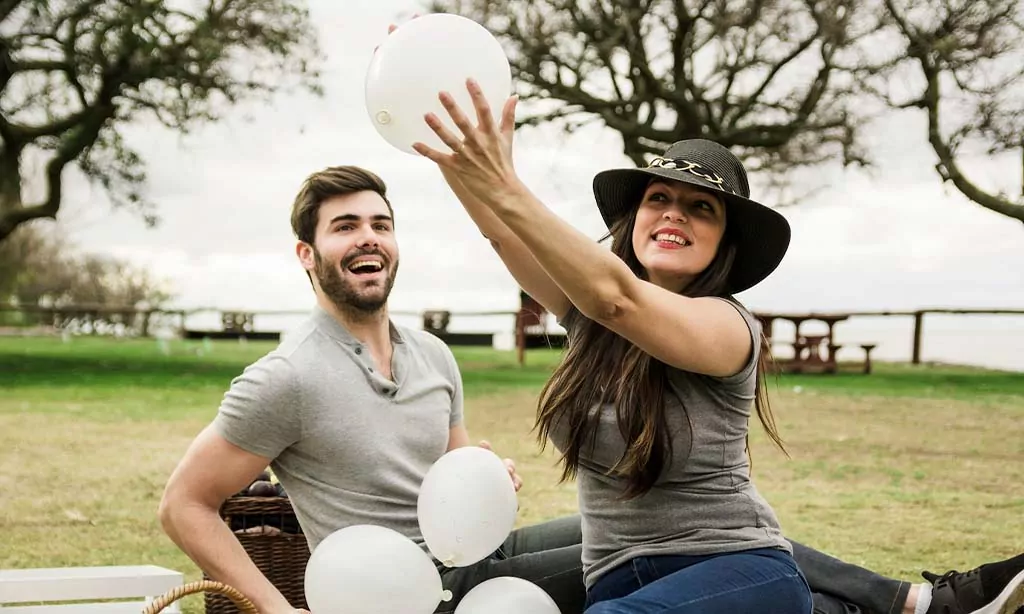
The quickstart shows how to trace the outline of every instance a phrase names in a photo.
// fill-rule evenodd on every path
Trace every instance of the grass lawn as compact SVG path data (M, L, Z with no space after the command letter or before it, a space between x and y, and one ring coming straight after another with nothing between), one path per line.
M790 458L771 446L755 420L751 430L755 481L781 517L787 535L845 559L900 578L918 580L921 569L966 568L1024 550L1024 375L946 366L879 365L874 375L786 376L770 379L772 403ZM272 344L173 342L163 347L153 340L53 339L0 338L0 568L153 563L185 571L191 580L200 574L162 533L154 516L164 482L193 436L210 420L228 383L244 366L270 349ZM520 523L530 523L575 511L575 490L571 484L559 485L551 451L541 455L531 432L536 394L558 357L554 352L533 351L520 369L512 352L456 347L466 386L468 423L472 436L489 439L498 453L515 458L526 483L521 494ZM202 612L200 598L183 601L187 614Z

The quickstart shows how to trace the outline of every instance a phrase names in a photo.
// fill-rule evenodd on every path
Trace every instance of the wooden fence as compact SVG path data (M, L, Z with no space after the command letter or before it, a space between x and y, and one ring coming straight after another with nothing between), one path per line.
M1024 315L1024 309L990 308L929 308L910 311L857 311L845 312L841 315L852 317L912 317L914 323L913 330L911 363L920 365L925 316L929 314L968 315Z
M189 311L180 309L165 309L161 308L143 309L125 306L95 305L41 306L36 305L20 306L0 305L0 326L11 329L41 327L54 330L62 330L73 329L96 335L110 334L110 331L119 330L125 335L146 337L150 336L151 326L155 317L166 316L178 320L177 330L183 330Z
M176 322L175 328L180 336L221 336L226 338L272 336L274 331L256 331L255 318L262 316L300 316L308 314L308 310L224 310L216 308L173 309L159 308L144 309L103 305L76 305L53 307L0 305L0 327L5 323L10 328L35 325L57 330L73 327L95 334L104 334L104 330L121 327L131 336L150 336L155 317L169 318ZM478 316L508 316L511 320L511 328L522 362L524 350L535 347L560 347L564 341L562 333L548 333L545 324L547 315L541 307L524 294L519 311L464 311L430 310L418 312L400 310L391 312L393 316L420 317L423 329L436 334L450 344L487 345L493 338L493 333L461 333L448 331L451 319ZM961 315L1011 315L1024 316L1024 309L1002 308L927 308L915 310L875 310L836 312L811 312L787 316L808 320L821 319L847 319L857 317L912 317L911 362L920 364L926 316L930 314ZM188 318L205 313L220 314L220 330L191 330L187 328Z

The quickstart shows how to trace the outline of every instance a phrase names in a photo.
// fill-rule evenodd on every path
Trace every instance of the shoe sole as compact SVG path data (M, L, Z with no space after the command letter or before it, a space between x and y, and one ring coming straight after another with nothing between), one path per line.
M1024 571L1021 571L1009 582L1001 593L990 603L984 607L969 613L972 614L1017 614L1018 610L1024 607Z

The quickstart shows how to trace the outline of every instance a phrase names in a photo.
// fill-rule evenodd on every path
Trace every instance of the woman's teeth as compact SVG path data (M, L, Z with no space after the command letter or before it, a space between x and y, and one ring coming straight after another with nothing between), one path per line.
M684 246L691 245L686 239L681 236L673 234L666 233L656 234L655 240L660 242L662 241L675 243Z

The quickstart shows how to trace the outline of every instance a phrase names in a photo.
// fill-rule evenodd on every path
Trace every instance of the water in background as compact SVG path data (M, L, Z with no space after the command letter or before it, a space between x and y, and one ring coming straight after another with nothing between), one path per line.
M959 315L929 314L924 317L922 340L922 361L954 363L1024 372L1024 315ZM871 358L883 361L909 361L912 355L913 317L897 317L857 316L836 325L834 332L836 343L855 347L839 350L839 359L859 360L864 354L857 344L876 343ZM454 332L486 332L495 334L494 346L500 350L514 348L513 319L512 315L462 316L454 314L447 330ZM255 315L254 326L258 331L279 331L286 335L304 319L305 313L276 315ZM190 316L186 323L189 329L218 330L220 326L219 314L210 312ZM792 340L794 331L792 324L776 321L774 331L775 341L784 343ZM392 318L399 324L418 329L422 327L421 316L401 314ZM826 332L823 324L808 321L802 328L802 332L814 334ZM555 334L562 331L550 316L547 329ZM787 355L784 347L777 347L776 352L781 358Z

